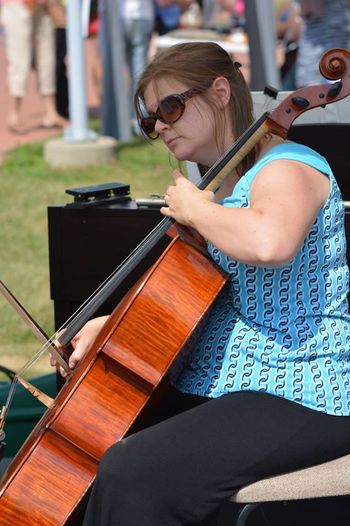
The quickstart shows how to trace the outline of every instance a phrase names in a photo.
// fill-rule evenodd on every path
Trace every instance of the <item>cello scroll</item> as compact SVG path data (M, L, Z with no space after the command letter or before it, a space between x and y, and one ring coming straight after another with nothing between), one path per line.
M275 133L285 139L294 120L304 112L319 107L324 107L328 104L341 100L350 95L350 51L340 48L334 48L324 53L320 60L319 68L322 75L328 80L333 81L333 83L327 83L304 87L299 89L291 94L283 100L267 119L268 126L271 133Z
M329 50L322 55L319 66L320 72L327 79L335 82L309 86L301 88L292 93L280 102L278 106L270 113L266 112L246 130L243 134L234 144L208 171L202 179L199 188L216 192L227 176L232 172L255 145L261 140L263 136L269 133L275 134L285 139L293 122L303 113L312 109L325 106L343 99L350 95L350 51L340 48L335 48Z

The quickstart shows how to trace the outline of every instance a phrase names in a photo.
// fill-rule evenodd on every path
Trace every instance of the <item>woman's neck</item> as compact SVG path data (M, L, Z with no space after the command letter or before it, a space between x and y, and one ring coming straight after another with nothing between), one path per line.
M285 142L282 138L276 135L271 134L267 134L261 141L260 143L259 154L256 160L258 161L262 156L266 154L267 150L268 151L275 146L276 146Z
M234 188L240 178L240 177L235 170L232 174L228 175L215 195L216 202L220 202L226 197L232 194ZM268 134L261 141L259 147L259 152L258 156L256 160L257 161L268 151L272 148L276 146L285 142L283 139L278 136L274 135Z

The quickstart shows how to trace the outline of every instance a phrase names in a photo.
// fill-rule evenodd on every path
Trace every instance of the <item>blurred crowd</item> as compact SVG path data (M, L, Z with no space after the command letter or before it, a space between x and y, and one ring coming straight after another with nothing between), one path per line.
M66 23L66 0L0 0L1 28L4 33L7 63L7 85L11 100L7 118L8 127L14 133L25 133L25 122L23 122L22 107L29 71L34 68L37 76L37 88L42 98L43 110L42 127L47 128L66 126L69 118L69 104L67 70ZM131 100L138 76L157 49L157 39L175 30L187 29L203 31L207 35L212 32L224 39L236 34L243 35L247 40L244 0L117 0L119 19L114 22L122 35L126 82ZM276 62L279 69L282 90L292 90L307 85L325 81L318 72L318 61L323 52L332 47L349 48L350 0L273 0L276 35ZM90 13L87 34L95 49L94 74L97 89L103 98L102 73L104 68L102 46L108 46L104 32L105 20L108 15L108 0L93 0L88 2ZM136 119L130 102L130 125L137 134ZM249 66L254 69L254 62ZM193 31L194 36L199 34Z
M274 0L276 22L277 44L282 47L282 59L280 63L281 80L283 89L290 90L325 81L319 72L318 66L321 55L330 48L349 48L350 34L349 16L350 12L350 0L301 0L297 1L283 0Z

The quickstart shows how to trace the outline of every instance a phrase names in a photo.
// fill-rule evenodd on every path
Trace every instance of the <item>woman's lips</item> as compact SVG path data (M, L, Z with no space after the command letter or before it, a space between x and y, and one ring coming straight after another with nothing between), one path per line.
M166 140L166 144L169 148L178 138L178 137L174 137Z

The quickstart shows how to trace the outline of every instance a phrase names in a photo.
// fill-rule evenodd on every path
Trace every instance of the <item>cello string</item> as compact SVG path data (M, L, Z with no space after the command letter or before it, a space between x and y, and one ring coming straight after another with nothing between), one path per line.
M15 392L16 386L18 382L17 376L16 374L11 383L8 394L5 404L2 408L0 416L0 431L2 430L6 421L7 415Z
M44 331L38 324L4 283L0 279L0 292L3 296L9 303L20 317L32 331L34 335L38 338L41 343L45 345L50 341L47 335ZM52 353L61 366L69 373L69 368L64 356L61 351L52 345L50 345L50 349Z
M265 112L238 138L235 142L216 162L204 175L198 186L199 189L204 190L209 189L210 184L214 183L215 179L219 177L224 171L225 177L229 174L225 170L226 165L232 160L232 164L230 166L230 170L236 167L255 145L257 141L254 138L264 124L270 113Z
M53 345L53 342L50 338L30 359L17 374L17 375L21 376L29 370L29 368L39 360L43 354L47 352L49 348Z
M175 221L168 218L164 218L129 255L99 286L82 304L54 334L47 341L42 347L25 365L18 374L21 376L28 371L31 366L53 345L53 341L58 339L58 335L63 329L67 328L72 321L76 321L80 314L85 312L86 307L90 305L99 295L115 276L119 276L119 281L124 280L123 273L130 272L130 267L135 267L140 260L140 254L147 253L155 244L154 239L162 237L168 229ZM244 157L254 146L263 134L267 131L263 125L266 119L267 113L265 113L255 122L246 131L214 164L206 173L198 187L208 188L208 182L212 181L215 186L214 192L218 189L227 175ZM71 339L70 335L67 340L67 344ZM105 301L103 294L101 302ZM229 162L229 168L225 168ZM96 310L96 305L93 306L94 310ZM242 151L243 144L245 146Z
M89 297L71 316L59 330L66 329L64 333L60 336L59 340L62 345L67 346L72 338L106 300L118 287L125 278L134 270L141 260L163 237L166 232L175 222L172 218L164 218L131 253ZM246 130L243 134L216 162L206 173L203 178L198 187L202 189L206 188L207 184L222 171L229 160L249 141L248 146L250 150L254 145L252 140L248 141L264 123L269 113L265 113ZM244 155L248 154L247 147L244 151Z
M31 390L19 380L29 369L53 344L52 340L50 338L32 357L24 366L14 377L10 385L8 395L5 404L2 408L0 414L0 431L2 430L6 421L7 415L13 399L17 385L20 382L22 386L28 390L33 396L35 396Z
M115 276L122 273L127 266L130 270L130 265L134 266L134 263L140 261L140 252L149 252L149 245L154 246L154 238L162 237L168 229L175 221L168 218L164 218L129 255L99 286L54 334L47 341L42 347L25 365L17 375L20 376L27 372L32 365L53 345L53 341L58 338L58 334L74 320L84 311L85 307L91 303L111 280ZM234 167L238 165L247 153L251 150L261 137L267 131L263 125L266 119L267 114L264 114L226 151L206 173L199 184L199 188L208 188L208 183L212 182L215 187L213 191L218 189L227 175ZM11 402L17 380L10 392L8 403Z
M206 186L206 190L210 190L215 193L220 188L227 176L243 159L249 152L257 143L268 131L268 127L264 122L260 128L256 131L241 149L227 162L223 168L215 178Z

